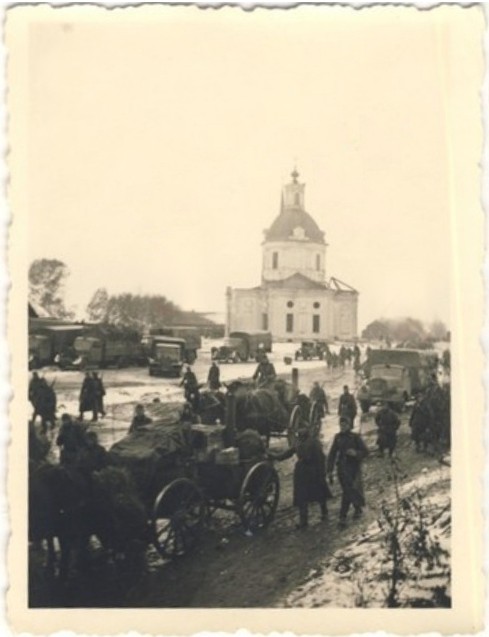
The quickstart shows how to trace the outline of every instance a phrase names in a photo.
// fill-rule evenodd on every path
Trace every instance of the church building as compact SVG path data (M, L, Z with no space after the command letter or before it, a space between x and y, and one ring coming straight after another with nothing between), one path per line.
M358 291L334 277L327 278L325 234L306 210L304 202L305 184L299 182L299 173L294 169L291 182L283 187L280 212L264 235L262 246L262 280L259 286L251 288L226 288L226 321L227 331L271 331L274 341L326 339L350 340L357 336Z

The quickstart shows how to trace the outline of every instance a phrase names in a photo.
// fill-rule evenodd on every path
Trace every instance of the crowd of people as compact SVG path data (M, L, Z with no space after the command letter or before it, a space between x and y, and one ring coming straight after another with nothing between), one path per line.
M299 513L298 529L305 529L308 525L308 505L313 502L318 503L322 519L326 521L328 514L327 502L331 497L331 487L336 475L341 491L341 501L339 511L339 526L344 529L349 511L352 507L354 519L360 517L365 505L362 483L362 464L370 453L361 435L355 428L358 412L356 400L348 385L344 385L342 393L338 398L337 414L339 430L333 437L328 455L325 454L320 440L304 422L297 434L296 443L282 453L271 450L266 451L270 458L279 461L296 456L296 462L293 475L293 502ZM91 424L105 416L104 398L106 393L103 380L97 372L86 372L79 395L79 412L77 420L68 414L63 414L55 443L60 449L60 464L68 466L75 466L88 473L99 470L107 465L107 452L99 442L97 434L84 423L84 413L92 413ZM427 389L417 397L409 419L412 440L416 451L438 453L450 447L450 403L449 388L440 387L434 375ZM30 422L29 441L30 458L37 460L47 454L46 446L36 434L35 427L37 417L41 417L41 434L45 435L49 429L54 430L56 422L56 394L54 386L34 372L29 383L29 399L33 407L33 414ZM374 417L378 456L395 456L401 418L387 402L378 401ZM180 384L186 400L181 422L197 422L201 398L199 381L191 367L187 365ZM265 354L260 360L252 377L256 387L262 387L277 379L275 368ZM323 387L315 380L308 398L319 406L321 418L330 414L330 401ZM128 432L133 434L153 421L145 413L143 405L137 404ZM214 360L207 373L207 386L210 392L219 392L222 386L219 367ZM360 364L360 350L356 346L352 348L341 348L337 356L355 366Z

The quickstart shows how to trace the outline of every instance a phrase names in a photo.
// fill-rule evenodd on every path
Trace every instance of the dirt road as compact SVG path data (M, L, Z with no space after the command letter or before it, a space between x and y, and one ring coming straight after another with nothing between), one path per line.
M382 501L392 499L394 491L389 471L389 460L376 457L374 416L369 415L357 426L372 452L363 469L367 505L363 519L350 523L346 530L338 530L339 486L333 485L335 497L329 504L330 516L327 522L320 522L319 512L311 509L310 526L306 531L296 531L297 515L292 506L292 485L293 459L277 464L281 485L281 493L276 518L267 530L254 536L247 536L233 514L221 513L214 517L198 548L190 556L171 562L163 562L152 548L148 551L146 564L137 569L126 570L123 564L101 562L95 549L91 571L82 575L76 573L64 587L47 579L42 567L44 552L30 549L30 606L99 607L266 607L314 606L351 607L358 604L358 593L350 578L338 578L333 567L338 555L345 553L361 539L373 534L369 554L378 555L378 562L382 560L383 541L375 529ZM155 393L167 398L182 394L176 382L149 378L144 370L108 372L104 375L110 416L96 427L104 444L109 445L125 433L135 402ZM421 480L425 495L436 493L435 509L446 507L449 502L449 470L432 457L414 453L409 436L408 413L402 415L398 449L400 475L403 481ZM338 397L344 384L356 387L352 369L332 374L326 370L325 364L317 362L299 363L301 388L307 392L315 379L323 384L329 399L331 413L336 414ZM66 406L76 403L81 377L69 372L60 382L57 393ZM326 450L337 428L337 416L331 415L324 419L321 429L321 438ZM238 366L222 366L222 377L229 378L242 374ZM365 576L374 566L366 556L357 568L361 573L364 562ZM208 361L202 356L199 380L208 367ZM271 444L276 448L286 445L284 441L276 440ZM376 599L373 605L381 605L386 600ZM246 366L248 377L252 367Z

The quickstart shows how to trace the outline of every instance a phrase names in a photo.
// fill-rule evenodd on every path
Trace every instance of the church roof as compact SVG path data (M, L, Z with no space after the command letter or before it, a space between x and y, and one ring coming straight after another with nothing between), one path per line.
M313 280L300 273L296 273L284 279L269 281L265 281L260 288L275 288L298 289L309 289L320 290L324 291L330 288L326 283L320 283Z
M308 239L317 243L324 243L324 233L319 228L317 224L309 213L297 207L295 208L287 208L283 209L273 222L269 229L265 231L265 241L279 241L295 239L294 232L297 227L304 229L304 239Z

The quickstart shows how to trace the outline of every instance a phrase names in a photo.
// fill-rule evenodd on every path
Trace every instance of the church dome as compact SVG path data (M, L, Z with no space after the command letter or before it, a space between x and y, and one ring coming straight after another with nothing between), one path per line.
M275 219L269 229L265 231L265 241L284 241L291 240L308 241L324 244L324 232L320 230L317 224L310 214L305 211L304 206L304 193L305 185L298 182L298 174L295 169L292 173L292 182L285 186L282 194L281 209L280 213Z

